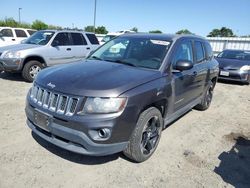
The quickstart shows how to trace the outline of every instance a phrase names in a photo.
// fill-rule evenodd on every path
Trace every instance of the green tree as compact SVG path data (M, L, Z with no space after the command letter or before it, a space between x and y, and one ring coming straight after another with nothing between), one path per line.
M99 26L95 29L95 33L98 34L107 34L108 32L106 28L104 27L106 26ZM86 32L86 29L85 30Z
M87 26L83 29L87 32L94 32L95 28L94 30L94 26Z
M34 29L39 30L48 29L48 25L43 22L39 20L35 20L32 24L31 27Z
M191 32L187 29L183 29L178 31L177 30L176 34L194 34Z
M136 32L137 33L138 32L138 28L137 27L133 27L133 28L129 30Z
M233 33L232 29L224 27L220 28L222 29L214 29L206 36L209 37L232 37L237 36Z
M12 18L5 18L5 19L0 21L0 26L9 27L18 27L19 25L17 21L16 21Z
M162 33L162 31L158 30L153 30L149 31L149 33Z
M63 29L62 28L61 26L52 25L48 25L48 29L59 30Z

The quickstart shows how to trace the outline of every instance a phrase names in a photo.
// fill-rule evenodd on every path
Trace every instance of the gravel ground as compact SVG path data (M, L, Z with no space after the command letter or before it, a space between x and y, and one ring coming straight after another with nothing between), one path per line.
M12 75L0 73L0 121L0 188L20 187L124 187L209 187L213 188L218 187L250 187L250 86L224 83L218 83L216 87L212 104L208 110L203 112L192 110L163 131L162 138L156 151L152 157L145 162L138 164L132 162L127 159L121 154L117 154L104 157L89 157L72 153L58 148L44 141L38 137L32 134L30 129L26 126L24 109L25 105L25 96L31 84L24 82L20 76L16 74Z

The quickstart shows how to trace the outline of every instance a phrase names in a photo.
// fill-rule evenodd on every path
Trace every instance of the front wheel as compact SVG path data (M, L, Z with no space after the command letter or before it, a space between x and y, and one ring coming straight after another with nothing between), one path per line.
M153 107L151 107L141 113L138 120L135 128L130 139L129 143L127 147L123 152L126 156L136 162L142 162L146 160L153 154L156 149L160 139L163 125L163 121L161 113L157 108Z
M213 97L213 92L215 85L216 84L211 81L209 81L208 85L204 94L203 93L203 97L201 103L195 106L195 109L203 111L209 108L210 105Z
M33 60L32 60L28 62L24 65L24 67L22 71L22 75L24 79L28 82L32 82L35 78L40 70L41 70L43 66L42 65L39 61Z

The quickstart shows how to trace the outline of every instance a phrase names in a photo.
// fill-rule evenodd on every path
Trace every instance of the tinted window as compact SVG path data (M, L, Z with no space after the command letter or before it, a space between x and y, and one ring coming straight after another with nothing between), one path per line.
M211 46L208 42L205 43L206 55L207 60L208 59L212 59L213 57L213 52Z
M196 54L196 61L199 62L200 62L205 59L205 57L202 44L201 42L197 42L196 40L195 44Z
M15 29L16 36L19 37L27 37L27 35L24 30Z
M28 30L26 31L30 34L28 35L31 35L37 31L34 30Z
M52 45L63 46L70 45L69 36L68 38L68 33L58 33L54 39L53 43L52 44Z
M13 37L13 34L11 29L3 29L0 31L3 37Z
M175 54L173 62L173 65L175 65L177 61L183 60L184 61L189 61L193 62L193 56L192 45L191 41L186 41L184 42L178 46L178 47Z
M81 33L71 33L73 44L74 45L87 45L87 43L84 37Z
M250 60L250 51L246 51L232 50L226 50L224 51L218 55L218 57L223 58L231 59L246 60Z
M99 42L95 35L93 34L86 34L91 44L99 44Z

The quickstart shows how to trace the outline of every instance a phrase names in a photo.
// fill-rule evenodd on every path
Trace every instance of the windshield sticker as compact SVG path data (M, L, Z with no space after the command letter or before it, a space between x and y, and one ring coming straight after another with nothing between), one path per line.
M154 44L155 44L167 46L171 43L167 41L157 40L149 40Z

